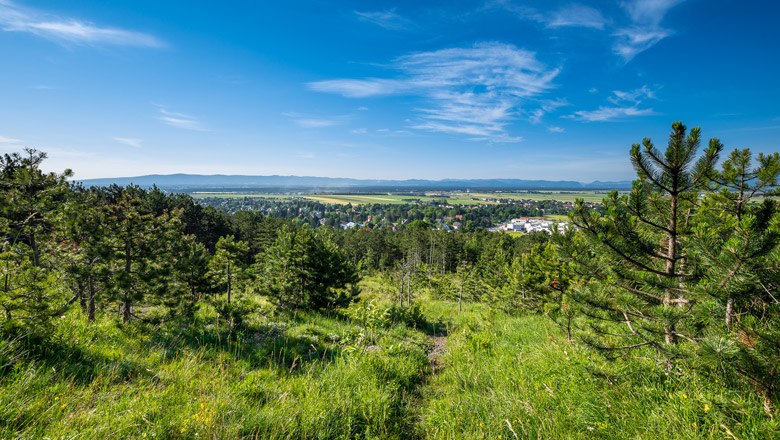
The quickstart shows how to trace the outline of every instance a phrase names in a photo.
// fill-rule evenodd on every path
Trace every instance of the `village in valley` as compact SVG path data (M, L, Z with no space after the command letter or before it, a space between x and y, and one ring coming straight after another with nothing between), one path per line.
M519 217L500 224L495 227L487 229L491 231L518 232L522 233L543 232L550 234L555 230L563 232L568 226L568 222L556 222L550 219L544 218L539 218Z

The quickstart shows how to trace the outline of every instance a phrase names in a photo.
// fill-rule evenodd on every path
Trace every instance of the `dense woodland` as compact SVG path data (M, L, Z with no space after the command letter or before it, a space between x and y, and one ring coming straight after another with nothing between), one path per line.
M201 204L186 195L136 187L82 187L68 182L72 172L48 173L41 170L46 154L32 149L0 158L0 384L7 397L24 389L43 397L21 406L0 398L0 432L9 437L55 436L92 429L93 435L187 437L332 438L484 437L591 436L653 438L653 432L630 426L614 427L605 422L520 425L500 408L521 408L558 396L561 386L593 384L592 394L622 386L647 400L654 390L670 390L695 382L728 396L718 403L710 397L694 416L681 409L667 409L677 417L698 417L665 429L686 438L765 437L777 428L780 387L780 219L775 201L780 165L778 154L752 154L747 148L726 152L715 138L701 147L700 131L675 122L664 150L646 139L629 151L638 176L629 194L611 193L597 210L580 200L570 214L571 229L553 234L508 235L478 229L501 218L532 213L510 206L508 212L450 211L438 206L357 206L347 219L335 213L300 221L300 211L327 213L328 207L301 201L289 206L296 214L271 215L268 210L223 210ZM181 341L189 341L201 364L247 362L235 376L226 365L226 382L243 383L263 366L273 364L236 405L235 397L203 397L190 418L162 410L103 432L92 424L85 408L93 412L121 386L146 383L152 399L167 380L159 360L140 360L116 348L119 342L165 348L159 358L182 363ZM545 337L505 345L524 327L542 329L562 350L555 370L580 379L538 379L539 400L515 396L525 403L487 405L454 416L448 402L468 402L443 395L452 384L501 394L498 374L466 386L462 376L484 357L486 367L508 355L508 366L523 372L520 359L547 343ZM339 394L335 371L351 371L346 387L376 381L384 401ZM321 392L350 400L355 408L308 406L308 394ZM443 373L425 357L437 348L430 341L443 335L450 340ZM50 397L63 388L90 396L67 412ZM435 218L473 215L466 230L445 232L436 228ZM381 215L386 227L339 229L339 221ZM272 411L287 407L287 398L299 408L294 423ZM440 400L422 398L418 388L431 379ZM90 350L112 334L103 363ZM281 380L289 390L276 396L266 384ZM307 328L294 344L290 328L296 321ZM210 358L209 346L226 347L224 357ZM561 417L527 410L529 420ZM458 358L458 347L475 352L477 358ZM102 374L114 379L91 390ZM666 405L665 394L647 405ZM683 409L689 392L677 392ZM209 369L177 364L176 369ZM403 357L414 366L396 365Z

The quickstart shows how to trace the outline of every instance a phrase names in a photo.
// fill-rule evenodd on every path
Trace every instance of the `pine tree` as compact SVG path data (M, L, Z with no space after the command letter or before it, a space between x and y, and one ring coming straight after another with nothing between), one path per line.
M776 192L780 168L780 158L777 153L769 155L758 154L758 163L753 166L753 157L748 149L733 151L714 181L721 191L708 194L701 202L702 207L696 217L692 249L703 274L699 289L708 306L707 333L701 344L702 354L712 362L705 364L714 370L734 373L750 381L764 402L765 410L771 415L772 402L780 395L780 303L777 293L780 287L780 216L775 201L768 198Z
M226 295L226 300L227 304L231 304L231 298L235 285L236 280L243 280L246 268L244 262L249 251L248 245L244 242L240 240L236 240L234 236L230 235L219 238L216 244L214 255L208 263L208 273L218 289L222 289Z
M696 159L700 143L700 129L694 128L686 135L686 127L677 121L672 127L667 148L662 154L647 137L641 145L635 143L631 149L631 159L638 176L629 194L621 196L614 192L604 199L603 216L586 208L582 200L578 200L571 219L587 238L592 252L597 258L591 261L581 260L582 265L590 265L598 288L589 288L586 295L579 296L591 318L590 326L592 330L589 340L592 344L606 350L652 346L668 358L680 338L691 340L696 337L696 326L692 323L691 309L695 301L690 290L698 275L688 261L687 245L691 227L691 219L697 210L699 194L709 181L722 146L717 139L711 139L703 155Z
M353 300L357 292L354 288L359 280L355 268L330 240L315 235L306 228L295 230L285 226L278 232L276 241L259 257L258 266L262 286L281 309L324 309L343 305Z
M33 149L25 149L23 155L18 153L7 154L0 158L0 328L5 332L33 334L45 336L51 328L51 318L62 311L65 304L64 292L59 281L62 275L59 265L59 255L64 251L53 238L55 232L62 222L62 207L68 191L67 177L72 175L70 169L61 174L43 172L39 167L46 158L46 154Z

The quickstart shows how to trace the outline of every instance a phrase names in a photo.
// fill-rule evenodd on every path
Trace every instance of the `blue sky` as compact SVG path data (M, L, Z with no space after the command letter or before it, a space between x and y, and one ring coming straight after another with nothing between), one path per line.
M649 136L662 147L673 120L702 128L704 138L719 137L728 148L745 147L764 152L777 151L780 134L780 25L780 3L773 1L692 0L540 1L503 0L432 2L335 1L233 2L226 6L204 1L117 0L109 2L0 0L0 152L17 151L28 145L49 152L48 169L73 168L77 179L159 173L286 174L366 178L514 178L588 181L633 179L627 153L631 144Z

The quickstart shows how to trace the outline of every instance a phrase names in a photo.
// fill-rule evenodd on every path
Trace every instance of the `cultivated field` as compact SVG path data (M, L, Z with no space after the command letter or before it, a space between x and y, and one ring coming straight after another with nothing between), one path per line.
M299 198L333 204L351 204L355 205L368 204L406 204L418 201L425 203L437 200L445 200L452 205L465 205L498 204L500 200L531 200L535 201L550 200L565 202L572 202L580 198L588 202L600 202L608 193L603 191L535 191L533 192L499 193L474 193L456 192L438 193L428 192L424 195L396 194L373 194L369 195L355 194L335 194L323 193L301 194L260 193L252 192L198 192L191 194L195 198L241 198L250 197L274 199L282 199Z

